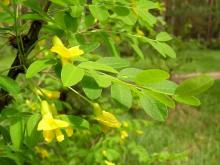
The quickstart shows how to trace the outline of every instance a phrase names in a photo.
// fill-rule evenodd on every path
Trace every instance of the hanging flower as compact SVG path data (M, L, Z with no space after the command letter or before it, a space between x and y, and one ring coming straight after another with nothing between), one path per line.
M118 128L122 125L121 124L113 114L105 111L101 111L103 112L96 117L95 118L99 123L107 127Z
M121 140L123 140L127 138L128 137L128 133L127 132L123 130L123 131L120 132L120 136Z
M109 128L110 127L114 128L118 128L122 125L121 124L113 114L106 111L103 111L98 103L93 103L93 106L95 117L96 115L95 119L101 124L105 127Z
M37 93L41 96L45 96L49 98L50 99L58 99L60 96L60 92L58 91L53 91L41 88L42 89L37 90Z
M50 109L52 109L51 108L47 101L44 100L41 102L41 106L42 120L39 122L37 130L39 131L43 131L43 136L45 140L45 141L50 142L56 137L56 139L59 143L60 142L64 140L64 136L61 130L61 129L65 128L66 132L68 136L72 136L73 131L68 122L62 120L56 119L54 119L52 113Z
M61 60L62 64L71 63L73 62L73 59L83 54L84 53L83 50L80 49L79 46L75 46L70 48L65 47L60 39L56 36L54 36L53 41L53 47L51 48L51 52L57 53L59 56Z
M43 159L48 157L49 155L48 151L45 149L41 147L35 147L36 154L37 153L42 157L40 158L44 158Z

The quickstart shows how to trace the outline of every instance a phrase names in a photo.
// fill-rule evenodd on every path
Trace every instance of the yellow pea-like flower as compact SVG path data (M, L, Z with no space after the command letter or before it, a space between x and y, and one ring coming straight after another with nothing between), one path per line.
M38 124L37 130L39 131L43 131L43 136L46 142L47 140L48 144L50 142L56 137L56 139L59 143L60 142L64 140L64 136L61 130L63 128L65 128L68 136L72 135L71 132L69 123L65 121L53 118L52 112L50 110L51 106L49 105L47 101L43 100L41 103L41 108L42 118L40 122Z
M118 128L122 125L121 124L113 114L105 111L101 111L103 112L94 118L101 124L107 127Z
M70 127L66 127L68 128L65 128L66 133L68 137L71 137L73 134L73 129Z
M53 41L53 47L49 50L51 50L51 52L57 53L59 56L61 60L62 64L71 63L73 62L74 58L75 58L83 54L84 53L83 50L80 49L79 46L75 46L70 48L65 47L61 40L56 36L54 36Z
M41 147L35 147L36 154L37 152L43 159L48 157L49 155L48 151L45 149Z
M128 133L125 131L121 131L120 134L120 138L123 140L127 138L128 137Z
M41 96L45 96L49 98L50 99L58 99L60 96L60 92L58 91L53 91L41 88L40 90L37 90L37 93Z

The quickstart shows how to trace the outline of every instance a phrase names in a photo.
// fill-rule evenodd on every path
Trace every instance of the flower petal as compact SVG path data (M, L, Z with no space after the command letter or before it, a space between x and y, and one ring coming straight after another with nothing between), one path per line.
M76 57L81 55L85 52L78 47L80 46L74 46L76 47L71 47L73 48L68 49L71 55L71 57Z
M54 136L54 135L53 131L43 131L43 136L46 142L47 141L49 143L53 140Z
M71 137L73 134L73 129L71 127L67 127L65 130L68 137Z
M95 119L102 124L108 127L113 127L117 128L121 126L121 124L116 118L114 115L108 112L104 111L102 111L102 114L97 116Z
M64 47L63 43L62 42L59 37L55 36L54 35L52 42L53 42L53 46L59 46Z
M60 57L61 58L71 58L70 53L70 52L66 47L62 46L54 46L50 49L51 51L52 52L57 53Z
M37 91L40 96L46 96L51 99L58 99L60 96L60 92L58 91L53 91L45 89L41 88L43 89L37 90Z
M69 123L68 122L56 119L53 119L55 123L58 128L64 128L69 126Z
M41 111L42 115L51 113L50 110L50 106L46 100L42 100L41 103Z
M53 118L47 115L44 115L41 121L39 122L37 130L40 131L40 130L47 131L54 130L60 128L64 128L69 126L69 123L68 122L56 119Z
M64 140L64 136L60 129L56 129L55 132L57 141L60 142Z

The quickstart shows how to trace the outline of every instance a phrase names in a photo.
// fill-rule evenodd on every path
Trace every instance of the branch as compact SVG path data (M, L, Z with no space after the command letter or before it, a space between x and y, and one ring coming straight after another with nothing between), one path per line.
M39 20L37 20L32 22L29 30L27 34L26 35L16 36L13 37L9 39L9 41L13 47L17 49L20 47L24 48L23 49L20 53L18 50L16 57L11 66L11 69L9 70L8 77L9 77L15 80L20 73L24 73L24 66L26 62L26 60L28 56L35 46L35 44L38 39L39 33L42 27L43 21ZM11 103L12 99L13 100L11 96L8 95L8 92L4 91L5 90L0 90L0 111L7 105ZM51 3L49 0L44 7L44 12L47 12L51 4ZM21 42L17 42L17 39L15 38L21 38ZM24 59L24 61L23 61L20 59Z

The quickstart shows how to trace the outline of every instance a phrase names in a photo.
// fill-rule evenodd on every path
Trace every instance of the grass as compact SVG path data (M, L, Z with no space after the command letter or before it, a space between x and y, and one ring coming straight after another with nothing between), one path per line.
M208 50L187 50L185 51L180 52L176 55L178 56L178 61L185 61L177 70L177 72L205 72L220 71L220 67L219 63L220 59L220 51Z

